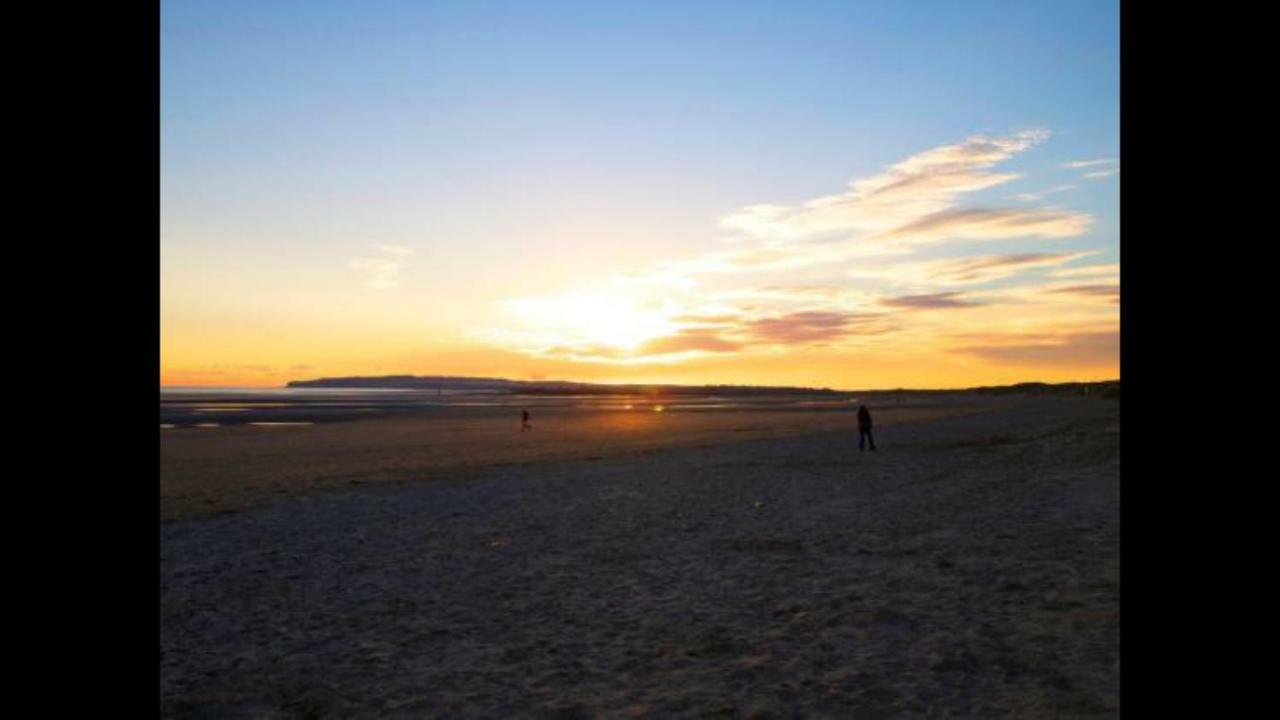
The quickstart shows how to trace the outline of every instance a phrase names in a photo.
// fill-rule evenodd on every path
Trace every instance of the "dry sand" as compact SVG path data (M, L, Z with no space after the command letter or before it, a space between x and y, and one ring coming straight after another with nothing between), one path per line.
M796 428L796 434L725 442L723 431L688 432L683 447L628 445L590 453L474 468L460 481L377 484L314 493L302 488L338 485L346 470L319 484L295 478L278 502L253 491L231 504L251 510L161 524L161 706L165 717L909 717L922 716L1111 717L1118 715L1119 411L1116 401L1069 398L1003 398L984 401L985 412L879 426L879 453L858 453L856 433ZM344 433L380 435L371 423L305 427L331 434L295 442L302 446L333 444L331 462L345 468L362 444ZM272 466L271 453L308 455L278 438L241 455L247 469ZM162 468L195 474L168 434ZM211 474L182 488L220 487ZM425 465L416 462L384 470L388 477Z

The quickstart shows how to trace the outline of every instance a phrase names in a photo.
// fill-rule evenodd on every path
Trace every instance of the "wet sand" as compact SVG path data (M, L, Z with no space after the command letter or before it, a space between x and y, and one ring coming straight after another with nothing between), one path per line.
M631 411L535 409L532 432L521 432L518 409L450 408L424 414L306 425L193 427L161 428L161 521L169 521L232 512L321 490L366 484L453 480L470 477L487 468L550 461L597 460L621 454L837 430L856 433L855 405L846 411L772 410L768 409L675 411L656 412L648 404ZM949 401L918 402L877 408L876 423L886 425L980 411L988 405L963 398Z
M163 431L162 488L169 483L170 520L161 524L161 707L166 717L881 717L923 716L1110 717L1118 716L1119 410L1115 400L1010 397L982 401L980 410L891 420L889 408L878 414L878 453L858 453L855 433L793 414L781 436L765 418L636 418L635 434L562 429L576 449L557 448L545 421L497 464L477 448L508 432L480 417L452 443L441 430L431 453L366 451L376 469L353 471L363 447L417 447L420 426L354 423L296 428L238 428L248 439L196 437L199 429ZM219 460L214 445L236 440L236 461ZM270 476L297 461L296 473L272 485ZM438 481L411 482L424 468L440 472ZM212 516L196 498L211 499L225 514ZM232 482L233 465L251 480Z

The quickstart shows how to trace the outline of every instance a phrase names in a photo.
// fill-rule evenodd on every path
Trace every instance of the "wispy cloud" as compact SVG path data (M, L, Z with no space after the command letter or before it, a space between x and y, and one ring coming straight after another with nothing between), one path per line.
M742 343L726 339L712 332L693 330L686 330L675 335L654 339L642 345L637 354L642 355L657 355L695 351L720 353L736 351L743 347Z
M1101 159L1068 161L1062 164L1062 168L1077 169L1104 165L1118 163L1118 159L1114 158L1105 158Z
M881 269L872 268L865 276L872 277L887 277L901 282L922 285L974 285L1005 279L1032 270L1060 265L1094 254L1096 250L1070 253L1024 253L951 258L931 261L899 264ZM859 276L857 270L851 275Z
M922 246L951 242L1043 237L1054 238L1077 236L1088 229L1092 217L1082 213L1048 208L963 208L958 205L963 195L992 187L1020 178L1019 174L995 172L993 166L1044 141L1048 131L1031 130L1000 138L974 136L962 142L919 153L871 177L852 181L848 191L792 205L761 204L746 207L721 219L721 227L737 233L738 248L711 253L691 262L687 269L711 272L775 272L836 263L871 255L905 255ZM1064 185L1051 190L1058 193L1070 188Z
M1062 167L1070 169L1081 169L1095 167L1106 168L1081 174L1080 179L1099 180L1119 173L1119 160L1115 158L1102 158L1102 159L1070 161L1062 164Z
M586 361L633 363L651 360L668 361L701 355L730 353L744 350L804 346L822 346L857 336L874 336L895 331L897 327L885 312L844 312L832 310L811 310L785 313L765 313L746 311L738 315L688 316L680 319L695 324L670 334L660 335L631 347L613 342L570 341L545 345L533 352L537 355Z
M1055 286L1045 288L1043 292L1059 294L1111 299L1118 302L1120 294L1120 288L1118 284L1083 284L1079 285Z
M939 260L928 264L929 279L936 282L959 283L979 283L1004 278L1028 269L1052 266L1072 261L1093 254L1093 250L1073 253L1028 253L993 255Z
M1094 180L1106 178L1119 173L1120 172L1119 168L1114 168L1108 170L1086 173L1082 175L1082 178L1087 179L1094 179Z
M988 209L959 209L935 213L885 233L883 237L908 240L918 243L952 240L995 240L1028 237L1062 238L1079 235L1086 231L1091 219L1085 214L1050 210Z
M727 246L664 261L593 283L595 289L574 288L551 296L506 299L501 306L521 327L476 333L534 355L611 363L678 362L684 359L800 347L882 347L888 353L897 341L923 347L961 328L998 329L1007 322L1022 328L1058 323L1107 322L1114 312L1100 292L1089 298L1078 286L1093 284L1093 278L1055 283L1031 271L1056 268L1099 251L1050 252L1039 249L1047 241L1076 237L1089 231L1091 215L1057 207L981 207L961 204L966 195L1018 179L1017 173L997 171L996 165L1045 141L1047 131L1032 130L1001 137L977 136L913 155L871 176L851 181L846 191L794 204L749 205L722 218L721 227L733 234ZM945 257L948 247L991 241L1040 242L1025 252ZM1013 278L1022 283L977 292L978 285ZM1069 190L1074 185L1058 185L1038 195ZM926 247L935 257L917 260Z
M1070 268L1061 268L1050 272L1050 277L1078 278L1109 277L1119 278L1119 263L1109 263L1083 266Z
M1016 199L1024 201L1037 201L1043 199L1049 195L1058 193L1077 188L1076 184L1062 184L1037 193L1020 193L1013 196Z
M828 342L856 333L876 334L888 331L890 327L884 324L882 315L871 313L848 313L824 311L809 311L752 320L745 323L745 330L748 336L758 342L787 345Z
M938 293L894 297L882 299L880 304L889 307L898 308L927 310L932 309L946 309L971 307L979 304L972 301L961 299L959 292L944 292Z
M398 287L398 277L404 260L414 253L411 249L399 246L389 245L381 245L376 248L381 256L352 258L349 262L349 267L362 275L368 288L375 290L384 290Z
M848 190L839 194L821 197L795 205L760 204L746 207L721 219L721 226L753 238L791 241L834 234L842 235L883 236L953 208L961 195L993 187L1020 178L1019 174L990 172L993 166L1044 141L1049 136L1046 130L1028 130L1004 138L971 137L960 143L937 148L917 154L871 177L852 181Z
M736 315L728 314L720 315L683 315L672 318L676 322L698 326L720 326L734 322L738 319Z
M1046 336L999 344L966 346L958 349L961 353L974 355L999 364L1025 366L1032 365L1105 366L1119 362L1119 334L1113 331L1098 332L1072 333L1059 336Z

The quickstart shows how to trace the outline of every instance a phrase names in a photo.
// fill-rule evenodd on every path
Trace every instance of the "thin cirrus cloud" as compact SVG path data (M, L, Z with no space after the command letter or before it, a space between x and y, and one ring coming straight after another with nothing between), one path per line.
M1120 288L1118 284L1081 284L1077 285L1058 286L1045 288L1043 292L1064 295L1069 295L1093 298L1104 298L1119 302Z
M1078 187L1074 184L1062 184L1037 193L1020 193L1013 196L1016 199L1024 201L1037 201L1043 199L1049 195L1067 191Z
M1092 250L1073 253L1024 253L981 256L938 260L906 266L906 270L915 272L920 281L933 284L956 285L980 284L1008 278L1033 269L1051 267L1069 262L1094 254Z
M1065 253L1034 252L971 256L924 261L861 263L847 273L854 281L871 281L906 288L946 288L960 286L975 286L1016 277L1037 270L1049 269L1096 254L1097 250Z
M723 314L719 315L683 315L673 318L674 321L695 326L717 326L732 323L738 319L738 315L728 314Z
M1062 167L1074 170L1078 170L1086 168L1104 168L1082 174L1079 179L1101 179L1110 177L1120 172L1120 160L1115 158L1104 158L1096 160L1072 160L1068 163L1062 163ZM1107 165L1117 165L1108 169Z
M1081 169L1097 167L1101 169L1081 174L1081 179L1100 180L1119 173L1118 159L1114 158L1105 158L1101 159L1071 161L1062 164L1062 167L1070 169Z
M1119 263L1108 263L1083 266L1071 268L1062 268L1054 270L1049 273L1051 277L1076 278L1112 277L1119 278Z
M1047 366L1067 364L1075 366L1107 366L1115 363L1119 356L1119 335L1113 331L1100 331L1034 336L1010 342L1002 342L996 337L997 343L965 346L957 350L962 353L977 356L996 364L1023 366Z
M1075 169L1113 164L1119 161L1115 158L1101 158L1103 159L1069 161L1062 164L1062 168Z
M1119 303L1120 286L1117 278L1074 278L1055 281L1052 277L1037 283L1015 285L983 292L984 301L992 304L1010 306L1039 305L1042 312L1066 309L1088 313L1092 310L1114 306Z
M818 198L794 206L766 204L746 207L721 219L720 226L750 238L788 242L834 235L869 245L901 243L924 244L961 237L972 239L988 237L987 232L1005 229L1025 235L1058 237L1081 233L1088 223L1088 215L1051 210L955 208L960 196L1019 179L1019 174L991 172L993 166L1044 141L1049 136L1046 130L1028 130L1003 138L971 137L959 143L919 153L869 178L852 181L847 192ZM997 234L992 239L1009 235Z
M961 196L1020 178L1019 174L992 172L992 166L1034 146L1049 136L1046 130L1029 130L1003 138L971 137L962 142L920 153L868 178L851 181L849 191L789 206L770 204L748 206L723 218L719 226L736 234L737 246L663 264L664 271L675 274L772 273L837 264L862 256L908 256L918 247L956 241L976 241L1021 238L1064 238L1084 234L1093 219L1086 214L1047 208L960 208ZM1072 186L1059 186L1057 192Z
M364 278L366 287L375 290L385 290L398 287L398 277L404 260L414 252L410 249L401 246L389 245L381 245L376 248L380 254L373 257L360 257L352 258L348 264L350 268L358 272Z
M1089 227L1090 219L1087 215L1049 210L989 209L959 209L936 213L885 233L884 237L911 240L918 243L946 240L995 240L1034 236L1050 238L1064 238L1082 234Z
M748 206L721 219L721 228L736 232L740 247L708 254L684 262L684 270L710 272L777 272L838 263L859 257L909 255L919 247L957 241L981 241L1017 238L1062 238L1080 235L1088 230L1092 218L1086 214L1047 208L1010 208L958 207L961 196L1018 179L1020 174L993 172L992 166L1042 142L1049 133L1034 129L1003 138L972 137L960 143L917 154L871 177L851 182L849 191L790 206L769 204Z
M733 352L743 348L743 343L723 338L714 332L703 330L687 330L672 336L659 338L649 341L642 346L638 355L660 355L693 351L719 353Z
M1061 313L1061 303L1084 293L1065 289L1046 296L1043 281L983 295L981 302L947 288L977 285L1067 264L1099 251L1055 252L1038 251L919 260L912 256L927 246L937 250L951 244L1004 240L1049 241L1080 236L1091 228L1091 215L1059 208L965 206L964 196L1018 179L1020 174L998 171L995 166L1047 140L1047 130L1029 130L1002 137L975 136L913 155L873 175L851 181L846 191L794 204L755 204L728 214L719 221L731 246L653 264L647 271L619 273L604 295L584 295L581 289L539 298L513 298L502 303L525 328L485 331L488 338L506 338L527 354L623 363L813 345L840 346L908 330L939 332L941 317L926 311L970 309L982 315L981 327L990 329L1004 302L1025 307L1039 301ZM1100 312L1095 300L1081 304L1083 313ZM1091 283L1088 279L1061 285L1064 289ZM967 318L971 313L946 313L946 318ZM1075 186L1061 185L1044 192L1062 192ZM1108 161L1080 161L1090 166Z
M762 349L802 345L824 345L856 335L872 336L890 332L894 329L883 313L861 313L826 311L803 311L763 316L716 316L714 325L685 329L674 334L653 338L635 348L629 349L601 343L571 343L552 346L536 353L545 357L582 360L609 360L617 362L642 362L674 355L685 357L711 353L732 353L747 349ZM700 324L709 318L693 316Z
M744 323L743 330L751 338L758 343L777 345L810 344L830 342L854 334L879 334L889 330L880 314L821 311L804 311L773 317L750 320Z
M942 293L923 294L885 298L880 301L881 305L896 308L925 310L938 309L967 308L975 306L979 303L961 298L959 292L940 292Z

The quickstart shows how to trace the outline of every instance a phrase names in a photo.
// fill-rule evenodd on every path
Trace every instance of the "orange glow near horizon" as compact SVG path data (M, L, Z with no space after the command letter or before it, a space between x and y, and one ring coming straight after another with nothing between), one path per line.
M405 358L391 362L312 364L283 359L274 365L211 364L186 368L161 368L161 386L223 386L271 388L284 386L288 381L343 376L414 375L438 375L506 378L518 380L560 380L614 384L726 384L825 387L843 390L869 390L903 388L942 389L1033 382L1095 382L1119 379L1117 363L1105 357L1083 357L1073 364L1040 362L1028 365L984 362L980 357L957 356L944 362L927 353L890 357L845 354L828 348L748 357L703 357L677 364L615 365L532 358L478 346L469 348L424 349L419 359Z
M264 262L238 272L213 270L223 258L206 245L163 254L161 283L161 385L279 387L291 380L339 376L442 375L614 383L804 386L841 389L954 388L1027 382L1097 381L1119 378L1119 265L1111 248L1090 238L1096 217L1057 206L990 207L961 200L1022 177L994 168L1047 142L1049 131L1027 130L998 137L978 136L924 150L852 182L840 193L792 203L745 206L720 218L724 238L678 252L656 247L646 261L617 266L596 255L576 274L535 254L472 266L468 271L443 272L447 254L428 256L404 244L378 244L345 264L331 257L321 269L301 271Z

